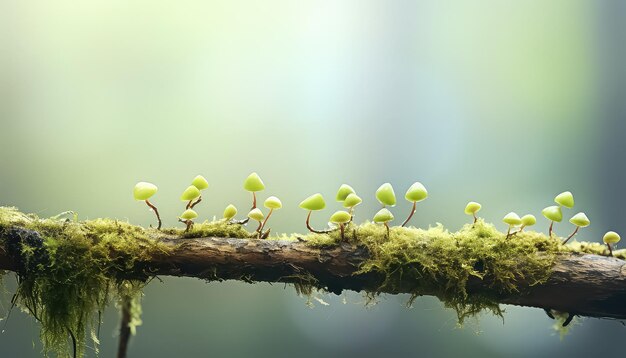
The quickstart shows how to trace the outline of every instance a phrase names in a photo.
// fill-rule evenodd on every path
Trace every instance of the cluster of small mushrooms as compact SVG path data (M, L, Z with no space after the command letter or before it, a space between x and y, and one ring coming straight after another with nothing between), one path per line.
M345 237L345 228L354 221L354 212L356 207L363 202L350 185L342 184L339 188L336 195L336 201L341 203L346 210L338 210L329 217L329 228L318 230L311 227L310 220L312 212L325 209L326 203L321 193L316 193L306 198L298 206L308 212L305 224L310 232L323 234L339 230L343 241ZM223 218L227 223L245 225L250 219L259 222L254 235L261 240L269 236L271 229L264 230L268 220L274 211L282 208L282 201L275 196L268 197L264 202L264 207L270 211L265 215L261 209L257 207L257 192L265 190L265 185L257 173L251 173L244 181L243 188L247 191L252 193L252 205L245 219L239 220L234 219L238 212L237 208L230 203L223 212ZM193 209L202 199L201 192L209 187L207 180L199 174L192 180L191 185L186 188L181 196L181 200L187 203L185 210L180 216L178 220L186 225L186 232L193 227L193 220L199 216ZM391 183L384 183L377 190L375 195L382 207L372 218L375 223L384 225L388 238L390 234L389 223L394 220L394 216L388 208L396 205L396 196ZM542 210L542 214L550 221L548 236L552 238L554 222L562 222L563 217L562 208L574 208L574 198L571 192L565 191L555 197L554 201L557 205L549 206ZM513 211L504 216L503 221L508 227L506 238L512 237L528 227L536 224L535 216L528 214L521 217ZM158 190L156 185L146 182L138 182L134 188L134 199L144 201L156 215L158 222L157 230L161 228L162 223L157 208L149 200ZM416 211L416 204L429 196L425 186L419 182L414 182L405 193L405 199L413 204L408 216L401 226L405 227L411 219ZM578 233L579 229L590 225L590 221L584 212L579 212L571 217L570 221L575 227L574 231L562 242L565 244ZM612 256L612 245L620 241L620 236L616 232L610 231L604 235L603 240L609 250L609 255ZM465 213L472 216L474 225L478 221L477 213L482 208L481 204L472 201L465 206Z

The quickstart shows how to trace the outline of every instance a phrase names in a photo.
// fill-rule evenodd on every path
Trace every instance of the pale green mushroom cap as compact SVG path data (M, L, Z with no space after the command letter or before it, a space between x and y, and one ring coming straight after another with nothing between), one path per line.
M536 224L536 218L534 215L528 214L526 215L524 215L521 219L523 227L524 226L532 226Z
M388 209L384 208L383 208L376 213L373 219L375 223L386 223L394 220L394 216L393 215Z
M619 234L613 231L608 231L603 237L603 239L604 243L608 244L612 244L617 243L619 242L621 238Z
M481 210L482 207L481 204L480 204L476 202L470 202L466 205L465 210L465 214L470 215L472 215L476 213Z
M355 193L354 189L349 185L345 184L342 184L338 190L337 194L336 195L336 201L339 202L345 201L345 200L349 194Z
M224 219L229 220L233 218L237 213L238 212L236 207L234 205L230 204L224 209L223 215Z
M197 198L201 195L200 190L196 187L192 185L188 187L187 187L180 197L181 201L188 201L193 200Z
M332 223L339 224L343 224L347 223L351 220L351 216L348 212L344 211L337 211L330 217L329 221Z
M590 222L590 221L584 212L580 212L575 215L569 220L570 222L571 223L579 227L585 227L589 226Z
M259 208L255 208L250 211L247 216L252 219L258 221L260 221L264 219L264 215L260 209Z
M357 195L354 193L350 193L345 199L343 203L343 206L347 208L352 208L362 203L362 199Z
M147 182L138 182L135 186L133 192L134 199L143 201L148 199L154 195L158 190L157 186L151 183Z
M396 206L396 197L393 188L390 183L385 183L378 188L376 192L376 197L379 202L384 205L392 206Z
M316 193L316 194L310 196L304 200L299 204L299 207L306 210L313 211L321 210L325 208L326 204L323 197L320 193Z
M274 196L269 196L264 202L264 206L269 209L278 209L282 208L282 203L278 198Z
M200 190L204 190L208 188L209 187L209 183L208 182L203 176L199 175L197 175L193 180L191 184Z
M542 211L543 216L547 218L549 220L557 222L561 222L563 217L562 215L562 211L560 206L551 206L544 208Z
M248 191L253 192L261 191L265 189L265 186L263 182L259 176L255 171L248 176L244 182L244 189Z
M405 195L405 199L410 202L419 202L427 198L428 197L428 193L425 187L419 182L416 182L410 186Z
M514 212L511 212L504 216L503 221L503 222L509 225L514 226L521 225L522 223L522 221L518 215Z
M190 220L194 219L198 217L198 215L195 211L191 209L187 209L181 214L180 218L186 220Z
M572 193L568 191L564 191L566 192L561 193L555 197L555 202L560 205L568 208L572 208L574 205L574 198Z

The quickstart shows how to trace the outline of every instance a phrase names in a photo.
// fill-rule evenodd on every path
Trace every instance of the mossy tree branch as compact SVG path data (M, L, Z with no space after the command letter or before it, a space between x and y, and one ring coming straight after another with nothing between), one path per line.
M137 261L132 268L118 273L126 279L142 279L157 275L195 277L208 280L239 280L249 282L281 282L294 284L305 291L312 288L319 288L338 294L344 290L394 294L403 293L440 296L444 294L445 278L441 282L442 288L434 287L418 290L411 276L388 285L386 275L375 272L359 273L362 264L370 258L370 253L365 247L346 243L324 247L313 247L304 241L225 238L209 237L186 239L166 237L159 240L171 250L152 256L146 260ZM473 297L488 297L495 302L556 310L582 316L626 319L626 260L592 254L565 253L559 255L547 280L542 283L521 279L517 281L517 291L505 292L495 288L491 280L473 277L468 280L466 287L469 304ZM14 270L19 266L6 250L0 249L0 270Z

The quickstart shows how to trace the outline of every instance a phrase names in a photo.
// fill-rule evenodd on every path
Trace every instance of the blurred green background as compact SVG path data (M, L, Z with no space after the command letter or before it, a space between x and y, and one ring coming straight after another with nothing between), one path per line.
M161 188L153 200L170 227L184 206L177 198L196 173L205 175L212 185L198 208L202 219L210 219L231 202L241 208L249 207L249 194L240 187L247 174L256 170L267 184L261 198L277 194L285 205L270 221L274 232L303 232L305 213L296 207L300 200L318 190L330 199L340 184L348 182L366 199L358 212L361 219L372 216L378 207L372 194L381 183L391 181L399 194L417 179L427 186L431 198L420 204L413 225L424 227L441 222L454 231L469 219L462 212L467 200L483 203L482 217L497 222L510 210L538 215L561 190L572 190L579 210L585 210L593 223L578 238L599 241L604 230L626 231L623 215L626 135L626 2L613 1L461 1L457 2L381 0L249 1L34 1L0 0L0 203L47 216L74 209L82 219L109 216L147 226L155 220L145 206L132 200L132 186L139 180L153 181ZM368 309L361 294L320 295L328 307L314 300L312 309L291 289L278 284L206 283L194 279L164 278L149 285L144 295L144 324L130 346L132 357L228 357L411 356L517 357L534 356L569 357L624 352L618 347L626 331L619 322L586 318L561 342L542 310L506 306L505 321L487 314L458 330L454 313L432 298L420 298L411 309L404 307L409 296L385 296ZM37 324L24 314L15 311L0 338L2 357L40 357ZM114 356L118 313L112 308L103 319L101 357ZM404 218L410 204L401 202L393 211ZM556 226L557 234L566 235L572 228L565 222ZM315 226L325 225L325 215L314 215ZM537 230L546 230L548 223L541 217ZM1 306L6 313L10 286ZM339 206L332 203L326 214Z

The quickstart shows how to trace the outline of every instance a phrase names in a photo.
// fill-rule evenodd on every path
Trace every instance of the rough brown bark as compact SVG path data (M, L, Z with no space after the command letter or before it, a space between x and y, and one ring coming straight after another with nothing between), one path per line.
M138 263L134 271L126 273L128 278L155 275L183 276L214 280L242 280L248 282L280 282L311 285L336 293L346 290L360 291L365 290L394 294L411 292L412 282L407 282L391 289L380 289L384 277L375 273L355 274L362 262L369 257L366 249L346 244L324 249L312 248L301 242L270 240L252 240L221 238L200 238L196 239L172 239L163 241L174 249L170 254L154 257L150 261ZM494 296L500 303L551 309L583 316L626 319L626 261L614 258L595 255L582 255L571 254L562 256L554 267L550 279L544 284L532 286L530 282L518 282L520 293L504 294L493 291L488 282L476 279L469 282L467 289L470 294ZM13 270L16 264L0 249L0 269ZM433 295L437 292L418 292L423 295Z

